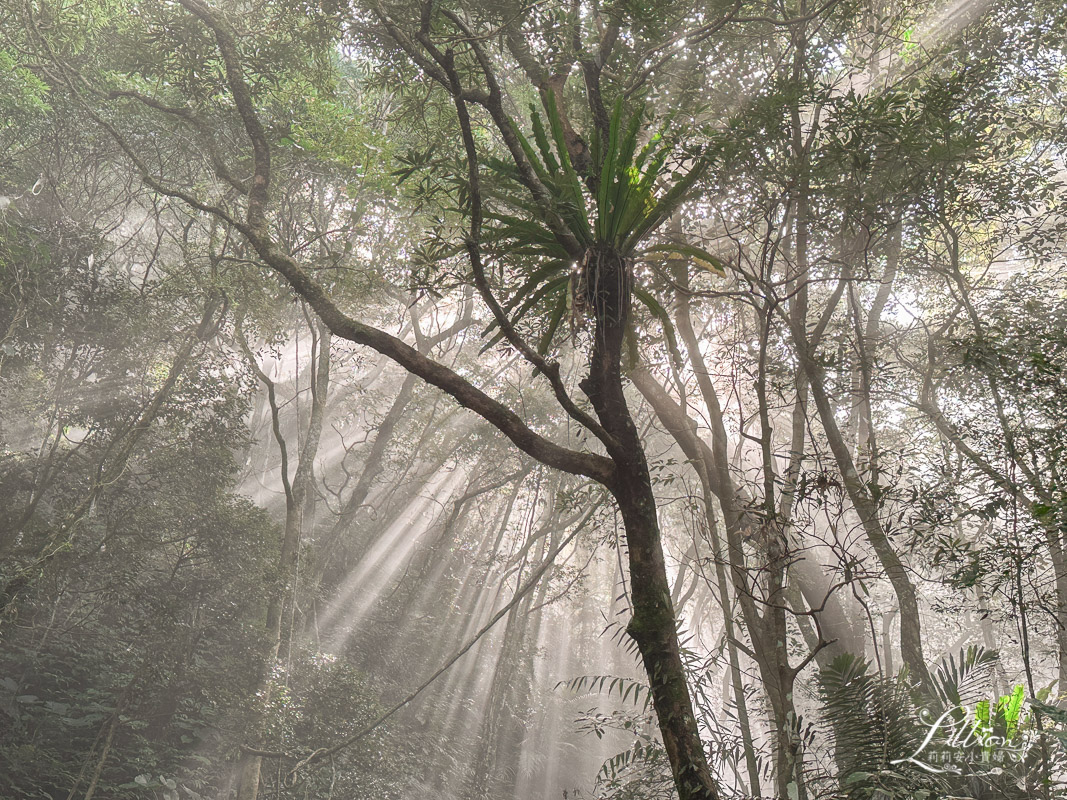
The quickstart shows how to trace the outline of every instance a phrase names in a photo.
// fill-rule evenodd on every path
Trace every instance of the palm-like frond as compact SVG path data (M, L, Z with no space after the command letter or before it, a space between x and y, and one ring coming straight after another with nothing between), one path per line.
M842 796L851 800L868 800L879 791L900 792L900 796L911 796L901 790L913 785L930 782L932 777L918 772L907 764L892 764L896 760L909 758L922 740L915 719L916 707L906 682L871 674L869 662L850 654L843 654L819 673L824 713L829 722L829 732L834 742Z
M609 675L587 675L560 682L556 685L557 689L564 688L577 695L590 694L617 695L624 704L632 698L632 702L643 710L647 710L651 702L651 696L647 684L625 677Z
M1041 740L1049 733L1067 743L1067 734L1035 728L1034 715L1024 710L1024 688L1018 685L1007 695L990 699L991 675L998 654L973 646L945 658L934 668L931 689L920 694L906 681L906 675L887 677L871 674L868 662L850 655L841 656L819 674L823 709L834 744L840 788L835 797L863 800L879 797L954 797L981 800L1023 800L1037 780L1046 780L1064 760L1062 755L1050 752ZM1049 719L1067 723L1067 713L1052 708ZM1032 698L1029 705L1045 714L1049 707Z
M546 209L529 199L521 185L515 165L491 157L485 163L498 179L483 191L490 202L484 235L487 252L495 258L505 259L524 276L502 306L513 324L539 310L546 315L537 348L544 355L568 312L575 321L587 307L583 294L588 284L584 264L575 264L566 246L548 222L548 215L563 223L564 228L587 251L610 248L622 259L656 261L666 257L683 258L710 272L723 272L722 262L708 252L685 242L662 242L643 248L646 239L676 210L707 166L701 157L665 192L658 193L672 147L659 132L639 147L645 116L643 107L625 118L621 99L615 105L606 146L594 136L592 150L593 173L585 184L572 164L554 99L547 97L547 125L535 108L531 108L532 140L515 124L512 129L528 162L551 197L551 208ZM665 328L668 339L673 339L669 318L646 286L633 294ZM486 346L492 346L501 338L497 333ZM485 332L492 335L495 322Z
M989 682L997 657L997 653L973 644L965 650L961 650L957 658L950 654L937 667L933 676L932 688L944 709L972 706L988 695Z

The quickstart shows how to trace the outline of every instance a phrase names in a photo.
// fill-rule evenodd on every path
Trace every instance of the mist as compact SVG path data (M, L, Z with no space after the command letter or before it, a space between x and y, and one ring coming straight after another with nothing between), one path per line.
M293 3L183 0L0 3L0 798L204 800L565 800L906 800L1067 798L1067 388L1065 10L1058 2L510 2Z

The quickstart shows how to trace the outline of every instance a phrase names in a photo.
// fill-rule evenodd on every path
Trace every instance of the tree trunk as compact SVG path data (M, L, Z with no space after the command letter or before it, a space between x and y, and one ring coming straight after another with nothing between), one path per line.
M795 409L791 461L782 496L783 510L779 512L773 503L774 478L769 449L770 428L765 397L761 399L765 480L764 514L758 517L749 510L756 505L733 481L727 455L727 437L721 406L709 373L701 357L698 340L692 324L688 296L678 292L676 320L712 426L712 445L709 449L697 438L694 427L683 409L678 406L674 430L691 440L687 456L698 465L708 504L708 491L716 491L725 520L728 557L734 588L753 647L753 653L771 708L774 724L777 793L782 796L806 796L800 769L802 754L801 743L794 730L797 717L792 693L797 671L790 666L787 649L785 578L795 554L784 550L783 543L791 518L788 511L791 486L799 469L804 429L802 405ZM743 528L761 532L759 540L767 553L759 571L766 575L766 608L761 615L750 584L743 544ZM837 598L826 590L824 603L827 608L837 608ZM688 276L682 271L675 276L680 287L688 286ZM825 622L837 621L827 616ZM684 451L687 446L679 439Z
M794 332L799 358L806 371L814 402L849 498L859 517L864 531L896 594L900 616L900 647L902 660L914 677L928 685L930 677L922 650L921 627L917 595L907 570L882 527L877 499L872 494L876 489L867 485L858 473L849 448L835 419L834 412L825 389L823 372L811 353L802 331L795 327Z
M260 688L252 730L257 739L262 736L268 706L271 700L271 674L280 654L283 637L283 621L286 604L292 603L305 505L310 495L314 473L313 466L321 437L327 393L329 388L331 335L323 325L319 330L317 363L313 362L311 377L311 408L304 444L299 454L299 461L291 484L288 475L288 462L286 442L281 433L278 405L273 382L258 368L251 353L245 344L246 355L267 390L271 410L273 431L281 452L281 475L286 501L285 525L279 557L275 588L268 601L266 612L264 651L261 663ZM239 764L237 800L257 800L262 766L262 756L243 752Z
M608 451L616 468L609 488L619 507L625 529L631 586L632 618L626 630L637 645L647 674L663 743L681 800L718 800L717 792L698 731L679 646L675 616L660 536L655 498L640 436L627 406L621 377L621 357L631 293L630 265L611 248L589 251L587 258L587 299L596 320L589 375L581 384L604 428L614 440Z

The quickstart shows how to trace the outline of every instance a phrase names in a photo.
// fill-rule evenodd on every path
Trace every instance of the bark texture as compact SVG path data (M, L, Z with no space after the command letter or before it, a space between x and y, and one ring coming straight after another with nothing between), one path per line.
M621 374L621 355L631 297L631 266L610 248L590 252L588 259L587 301L595 317L594 343L590 361L590 374L581 384L602 425L616 442L610 454L615 465L615 477L608 487L617 501L624 524L629 562L632 615L627 631L638 647L648 678L659 727L681 800L718 798L699 734L681 655L651 480L640 436L626 403Z

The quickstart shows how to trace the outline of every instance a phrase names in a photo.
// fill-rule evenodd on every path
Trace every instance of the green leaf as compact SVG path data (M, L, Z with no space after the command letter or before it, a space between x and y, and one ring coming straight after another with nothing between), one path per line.
M647 291L636 285L633 289L634 297L641 301L659 321L671 352L677 360L681 358L672 321L668 313L656 299Z
M550 125L562 168L565 191L561 193L563 201L575 209L574 221L578 224L577 229L572 229L572 233L587 244L591 244L591 231L580 180L571 162L560 117L556 106L553 92L549 90L546 94L546 103Z
M560 260L554 260L532 273L527 281L517 289L509 300L503 307L505 311L509 311L521 302L531 292L546 279L561 272L565 272L569 267L567 262Z
M1016 685L1011 694L1003 698L998 703L998 708L1006 723L1006 737L1010 739L1015 733L1018 727L1020 715L1024 698L1024 687L1021 685Z
M618 154L619 127L621 122L622 106L622 97L620 96L615 105L609 128L608 144L600 170L600 180L597 193L597 212L596 231L597 239L601 241L607 241L610 210L609 205L615 177Z
M612 200L609 208L600 208L600 214L607 214L604 239L609 242L614 242L621 232L625 232L628 228L623 227L624 220L638 216L645 212L646 198L641 196L638 188L642 181L637 167L632 164L636 147L637 137L644 110L640 109L631 117L625 134L621 140L615 162L614 174L601 174L602 181L609 179L614 183L614 189L611 193ZM632 214L632 209L636 209L637 215Z
M550 177L546 168L539 158L531 145L518 126L514 121L510 121L513 132L519 142L520 146L538 177L544 183L550 183Z
M545 330L539 340L537 347L537 351L542 357L546 355L550 349L552 340L561 323L563 317L566 312L568 306L569 292L563 292L558 299L556 304L550 316Z
M725 262L700 247L683 243L673 242L668 242L657 244L647 248L641 254L646 257L650 254L663 254L663 259L685 258L695 265L709 272L725 276L727 266Z
M536 143L540 151L545 164L552 175L558 174L560 170L560 166L553 155L542 120L537 112L535 107L531 103L531 122Z
M512 316L513 321L521 319L539 302L550 293L564 289L569 281L569 276L563 276L547 282L529 295L526 299L516 310ZM504 333L500 331L487 343L481 348L480 352L484 353L500 341ZM487 332L497 327L496 320L487 328Z
M708 168L708 161L702 157L685 176L677 181L666 194L657 204L656 208L644 221L637 225L626 241L623 252L631 251L646 236L651 233L677 209L687 198L688 194L695 184Z

